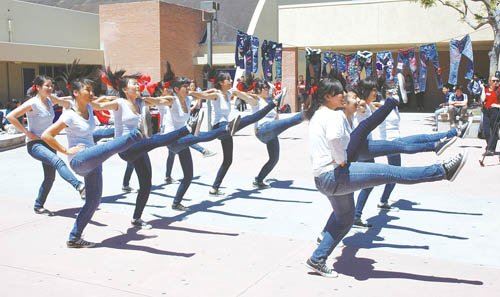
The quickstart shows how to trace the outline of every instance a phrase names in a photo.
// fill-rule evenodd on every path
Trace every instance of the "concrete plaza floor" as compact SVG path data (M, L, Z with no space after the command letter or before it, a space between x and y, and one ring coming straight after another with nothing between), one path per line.
M143 218L153 225L153 230L138 230L130 226L136 193L122 194L121 183L126 164L116 155L104 164L104 193L100 207L84 234L86 239L99 243L94 249L67 249L65 242L82 202L76 192L58 176L45 206L57 214L51 218L34 214L32 208L42 176L41 165L27 154L25 146L0 153L1 199L0 218L0 296L334 296L423 296L499 296L500 288L500 232L500 197L498 156L486 159L487 166L481 168L478 162L484 146L484 140L468 138L459 140L440 158L445 158L465 148L470 149L469 162L453 184L445 181L411 186L397 185L392 195L392 203L399 210L379 213L376 208L383 187L376 187L367 203L363 217L375 226L370 229L352 229L345 239L343 245L335 250L329 261L340 275L336 280L317 276L303 265L316 246L315 241L331 211L329 203L325 197L316 191L312 177L307 140L307 124L303 123L283 133L280 138L281 160L269 177L272 188L260 191L253 189L251 182L267 158L266 147L254 137L252 127L245 128L234 139L235 147L233 164L223 184L227 196L215 198L207 194L222 158L220 143L216 141L203 145L219 154L205 159L197 151L192 152L196 177L185 197L184 204L191 207L191 211L182 214L169 208L178 185L165 185L163 181L167 151L163 147L150 152L153 169L153 188ZM430 114L402 114L402 135L431 132L430 122L424 118ZM439 158L433 153L402 156L405 166L435 163ZM182 175L177 159L173 176L179 179ZM137 188L137 178L132 176L132 186Z

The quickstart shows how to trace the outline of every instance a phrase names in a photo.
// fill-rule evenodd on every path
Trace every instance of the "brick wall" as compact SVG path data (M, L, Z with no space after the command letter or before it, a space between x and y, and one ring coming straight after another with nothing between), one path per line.
M165 70L167 60L171 63L174 71L179 76L186 76L190 78L197 78L199 72L193 64L193 58L198 50L198 44L203 35L205 26L201 20L201 12L190 8L157 1L142 2L101 5L99 9L101 42L105 53L105 63L115 69L123 68L130 72L141 72L150 74L153 80L160 80Z
M201 11L181 6L160 2L160 52L161 66L162 74L165 70L165 61L168 60L171 64L176 75L181 76L185 76L194 79L196 76L195 66L193 64L193 58L198 50L199 46L198 44L204 33L205 26L201 19Z
M149 1L146 2L121 3L117 4L101 5L99 10L101 45L104 51L105 63L113 69L126 69L129 73L138 72L149 73L154 81L160 79L160 23L159 2L155 1Z

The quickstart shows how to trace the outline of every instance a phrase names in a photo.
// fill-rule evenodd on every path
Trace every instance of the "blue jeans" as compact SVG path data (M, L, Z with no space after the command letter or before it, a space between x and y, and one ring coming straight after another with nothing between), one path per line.
M269 159L264 165L260 171L257 177L255 178L257 182L263 182L264 180L276 165L279 159L279 154L280 150L279 141L277 137L273 139L269 140L266 144L267 149L269 157Z
M129 186L130 181L132 173L133 173L134 169L134 167L132 163L131 162L127 162L127 165L123 180L123 184L122 182L123 187Z
M185 127L181 128L166 134L155 134L150 138L146 138L135 144L130 148L124 152L119 155L123 160L131 162L143 154L148 152L158 147L167 146L181 138L189 134L189 130Z
M147 153L143 153L137 158L132 162L138 178L139 183L139 187L136 200L136 204L133 216L133 219L137 219L141 218L144 209L148 200L150 194L152 183L151 181L152 177L152 173L151 162Z
M116 138L108 142L85 149L75 154L70 163L71 168L78 174L84 176L86 191L86 196L85 203L78 215L68 240L76 240L80 238L84 229L92 217L100 202L102 195L102 163L113 155L121 152L127 149L137 142L141 140L142 136L138 130L134 130L129 134Z
M448 107L444 106L446 107L438 108L434 113L436 128L438 127L439 117L442 113L447 113L448 111Z
M259 140L265 144L272 140L276 138L283 132L289 128L299 124L303 121L303 114L300 112L288 118L276 120L267 122L263 124L258 127L256 132L256 136Z
M115 129L113 128L104 128L102 129L96 129L93 134L93 138L95 143L96 143L100 140L106 138L113 138Z
M500 121L500 108L491 108L487 109L483 108L482 113L483 111L483 134L486 140L487 145L486 149L491 151L495 151L497 146L498 138L498 126L494 125Z
M75 222L69 236L69 240L77 240L81 238L83 231L97 209L100 203L102 195L103 182L102 177L102 167L103 166L99 165L91 171L85 175L84 180L86 187L86 197L85 202L83 206L78 214Z
M349 86L353 87L357 85L360 79L359 70L359 64L358 57L356 53L352 53L354 54L346 55L347 67L347 75L346 79L348 86Z
M171 177L171 173L172 171L176 153L169 149L168 151L168 155L166 163L166 170L165 177Z
M365 69L366 77L371 77L373 73L373 56L367 57L361 55L357 55L359 70L357 70L361 73L362 70Z
M55 179L55 174L56 170L62 178L70 184L76 189L82 184L73 174L61 158L57 155L55 150L50 147L42 140L35 140L27 143L27 152L35 159L42 162L44 174L44 179L39 189L38 195L36 199L34 207L37 208L43 207Z
M426 92L427 66L427 62L431 62L433 66L436 73L436 77L437 81L438 89L442 89L443 85L441 75L441 71L437 49L435 44L429 44L420 46L419 51L420 60L419 79L419 84L418 82L420 92Z
M183 178L180 183L175 196L173 203L176 204L181 202L192 181L193 177L193 165L191 153L189 148L187 148L178 153L179 159L183 173Z
M223 152L223 162L220 167L217 174L215 181L214 179L213 188L218 190L232 162L233 152L233 139L227 134L220 138L221 143ZM251 124L256 122L261 119L274 108L277 107L273 101L269 101L268 105L251 115L246 116L241 118L238 128L240 130ZM218 123L214 126L214 129L219 129L223 125L227 125L227 123L222 122Z
M189 146L193 149L197 151L202 154L205 152L205 149L201 146L197 144L192 144L194 145Z
M173 142L168 145L169 150L175 153L177 153L189 147L193 147L194 144L201 142L208 142L218 138L222 138L225 136L229 136L229 132L227 130L227 122L222 122L219 126L218 124L216 129L214 125L212 130L205 132L200 132L198 136L193 136L195 135L190 134L179 139Z
M452 137L457 136L457 130L455 129L448 130L450 131L439 133L414 135L395 139L391 141L383 140L367 140L365 145L361 146L359 149L359 153L358 160L369 160L378 157L394 154L413 154L423 152L435 151L436 142L445 137L449 138Z
M281 81L282 77L282 54L283 48L282 43L279 43L276 48L275 55L276 67L275 65L276 71L276 80L277 80Z
M385 74L386 80L387 81L393 81L393 72L394 62L392 54L390 51L380 51L382 52L377 52L376 59L376 64L377 76L382 78Z
M347 149L347 162L354 162L358 160L360 149L367 146L367 137L376 127L380 125L398 104L398 102L392 98L388 98L383 105L374 112L371 116L360 122L356 128L351 132L350 136L350 140Z
M116 138L108 142L96 145L83 150L74 155L70 163L70 165L74 172L82 176L89 174L95 169L96 169L105 161L115 154L120 153L128 149L136 143L142 140L142 135L138 130L134 130L130 133Z
M245 67L245 60L247 39L249 36L245 33L241 31L237 31L236 41L235 58L235 62L236 66L241 68L242 69L246 68Z
M380 199L381 204L382 203L387 203L392 192L395 187L396 183L391 183L385 185L383 193ZM390 165L397 166L401 166L401 155L399 154L395 154L393 155L389 155L387 156L388 164Z
M360 159L364 162L369 162L374 163L374 157L387 156L390 165L401 166L401 160L400 153L416 153L434 150L436 142L445 137L449 138L452 137L457 136L457 129L452 129L447 132L428 134L424 134L414 135L406 137L394 139L393 141L368 141L368 152L364 151L360 153ZM360 218L367 200L373 188L367 188L360 191L356 204L356 213L355 218ZM394 187L394 183L391 189L386 188L387 193L383 192L388 198Z
M274 61L275 60L276 50L279 45L278 43L271 41L264 40L261 47L262 59L261 64L262 62L262 68L264 76L265 81L272 81L273 79L273 73L272 73Z
M399 50L398 52L397 61L398 63L397 68L397 72L401 74L405 66L409 68L412 74L413 78L413 90L417 92L418 92L419 88L418 81L418 68L417 61L415 51L416 50L412 48L412 49L403 50Z
M316 188L327 197L332 205L333 211L327 222L323 239L311 257L314 262L326 261L329 255L350 229L354 220L354 216L355 210L353 192L363 189L390 183L414 184L441 180L445 178L445 171L442 165L438 164L421 167L402 167L383 164L353 162L344 167L338 167L315 178Z
M458 73L460 62L462 55L467 59L465 78L468 80L472 80L474 70L473 57L472 42L469 35L465 35L461 40L452 39L450 42L450 71L448 83L453 85L457 84Z

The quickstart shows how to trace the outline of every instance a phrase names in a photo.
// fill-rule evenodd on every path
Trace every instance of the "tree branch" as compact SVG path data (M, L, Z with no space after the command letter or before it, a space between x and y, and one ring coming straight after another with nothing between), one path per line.
M464 5L464 10L462 10L448 1L438 0L438 2L445 6L449 7L453 9L458 12L461 16L462 20L475 30L476 30L489 23L487 20L480 21L479 20L477 24L472 23L467 17L468 11L468 6L465 1L466 0L462 0ZM484 1L482 0L475 0L478 1Z

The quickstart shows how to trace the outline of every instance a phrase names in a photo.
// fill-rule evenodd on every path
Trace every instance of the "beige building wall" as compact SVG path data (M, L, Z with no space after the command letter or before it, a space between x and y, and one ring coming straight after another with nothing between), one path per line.
M8 20L11 20L12 34L12 38L11 42L42 45L69 47L93 49L99 49L99 16L95 14L30 3L21 1L7 0L2 0L0 3L0 41L9 42L9 31Z
M71 63L74 59L79 58L81 64L103 65L103 53L99 47L99 19L97 14L75 11L14 0L1 0L0 5L0 101L5 104L9 99L24 99L24 93L23 68L32 68L38 76L40 65L58 65Z
M383 48L389 46L408 45L444 41L456 36L462 36L474 30L459 20L459 14L452 9L441 5L428 9L421 8L420 4L404 0L364 1L333 1L311 4L307 0L299 4L286 5L287 0L280 0L279 11L279 32L280 42L297 46L346 48L364 46ZM486 28L470 35L473 41L492 41L492 32L490 28ZM477 5L472 5L471 9L475 9ZM295 4L299 1L289 1Z

